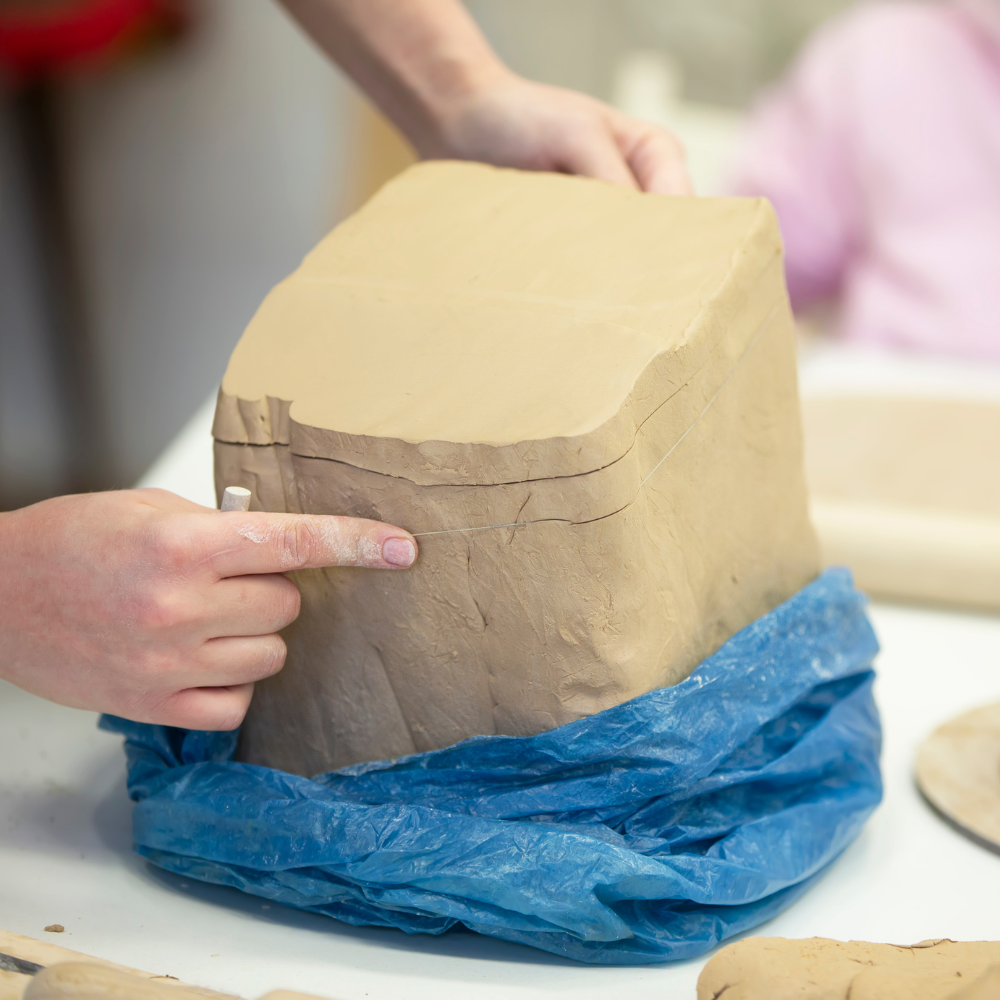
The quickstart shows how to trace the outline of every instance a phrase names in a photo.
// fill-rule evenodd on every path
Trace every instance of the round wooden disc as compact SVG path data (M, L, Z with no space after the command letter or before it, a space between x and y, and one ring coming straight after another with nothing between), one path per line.
M970 711L942 725L927 738L917 752L916 775L920 790L933 807L961 831L983 845L1000 852L1000 702Z

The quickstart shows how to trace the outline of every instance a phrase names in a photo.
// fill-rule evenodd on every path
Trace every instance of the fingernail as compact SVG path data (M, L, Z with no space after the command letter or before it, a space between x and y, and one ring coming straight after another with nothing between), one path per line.
M400 567L410 567L416 559L416 549L413 542L406 538L393 537L385 540L382 547L382 555L385 562Z

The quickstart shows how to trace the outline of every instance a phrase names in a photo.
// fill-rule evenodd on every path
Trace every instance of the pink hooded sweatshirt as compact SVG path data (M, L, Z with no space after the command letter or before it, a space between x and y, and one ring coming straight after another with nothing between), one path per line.
M862 6L822 28L807 45L787 79L764 97L752 116L735 183L737 193L768 196L776 209L785 241L788 288L797 307L825 298L837 300L839 333L850 340L1000 360L1000 0L955 0L947 4L883 3Z

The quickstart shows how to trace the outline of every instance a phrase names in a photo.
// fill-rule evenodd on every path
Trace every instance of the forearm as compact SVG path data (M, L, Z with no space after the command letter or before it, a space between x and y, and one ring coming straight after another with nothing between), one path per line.
M282 0L287 9L335 62L373 99L383 112L404 132L422 156L435 156L447 153L440 124L471 95L509 74L459 0Z
M576 174L663 194L691 194L682 148L673 134L653 124L634 119L586 95L529 81L512 72L499 60L459 0L281 0L295 18L334 61L338 63L404 133L422 157L472 160L509 168Z

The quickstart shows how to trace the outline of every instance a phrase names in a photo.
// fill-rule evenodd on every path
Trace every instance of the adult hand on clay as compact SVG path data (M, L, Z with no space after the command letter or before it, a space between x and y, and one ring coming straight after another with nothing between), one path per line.
M428 155L483 161L502 166L582 175L661 194L688 195L693 193L686 169L684 149L673 133L652 123L631 117L581 93L528 81L506 70L473 87L466 96L448 104L442 111L437 139L429 143Z
M229 730L240 724L249 704L254 682L280 671L287 650L276 632L298 617L298 589L282 574L291 570L336 566L401 569L413 564L418 548L410 533L378 521L332 516L259 513L219 513L162 490L149 489L60 497L0 515L0 675L28 691L68 706L105 711L135 720L196 729Z
M672 133L658 125L633 118L582 94L529 81L512 72L500 60L459 0L282 0L307 31L397 125L423 157L478 160L500 166L578 174L662 194L692 194L682 146Z

